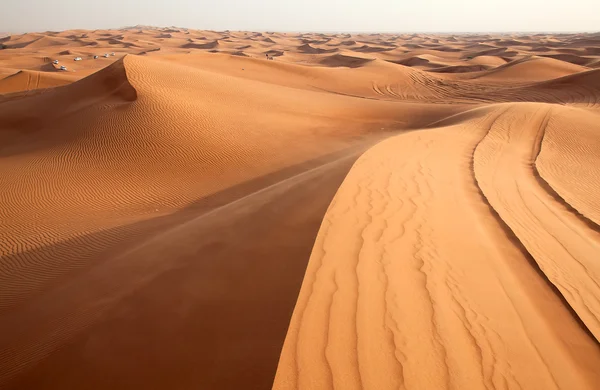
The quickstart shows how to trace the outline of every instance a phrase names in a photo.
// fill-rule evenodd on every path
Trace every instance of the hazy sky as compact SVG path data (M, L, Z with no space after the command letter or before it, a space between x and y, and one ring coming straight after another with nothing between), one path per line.
M11 32L58 30L77 28L91 29L121 27L139 24L159 26L174 26L212 30L343 31L454 32L481 31L600 31L600 0L376 0L265 0L259 1L237 0L147 0L2 0L0 15L0 31Z

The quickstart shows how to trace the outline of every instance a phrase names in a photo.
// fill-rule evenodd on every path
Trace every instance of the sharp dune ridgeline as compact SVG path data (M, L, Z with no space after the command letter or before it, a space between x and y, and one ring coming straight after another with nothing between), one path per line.
M333 34L215 31L138 26L115 30L77 30L5 36L0 41L0 389L407 389L540 389L591 390L600 389L600 37L596 34L468 34Z

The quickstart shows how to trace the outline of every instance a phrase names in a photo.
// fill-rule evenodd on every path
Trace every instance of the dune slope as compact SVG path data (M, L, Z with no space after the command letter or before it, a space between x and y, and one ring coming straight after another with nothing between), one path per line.
M275 380L274 389L339 388L393 389L449 388L565 388L593 389L600 386L596 299L597 272L590 256L598 256L598 236L565 210L536 181L531 166L531 153L537 153L531 143L541 140L533 131L538 131L550 106L521 104L500 106L474 112L461 124L397 136L370 149L355 164L333 200L320 228L286 339ZM558 237L544 230L544 218L560 218ZM521 129L523 136L511 134ZM548 202L540 207L532 202Z

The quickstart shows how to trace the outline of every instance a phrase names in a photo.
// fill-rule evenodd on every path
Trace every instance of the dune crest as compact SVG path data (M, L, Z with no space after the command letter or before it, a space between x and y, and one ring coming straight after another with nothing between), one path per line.
M567 210L537 183L531 167L537 149L528 142L539 142L542 138L524 134L548 125L548 105L517 104L496 106L486 111L473 112L470 119L456 125L398 136L383 142L366 152L355 164L330 205L320 229L286 339L273 389L336 388L461 388L484 389L505 386L520 388L598 388L600 377L595 369L600 362L596 300L599 275L592 257L597 257L600 236ZM540 218L560 218L564 227L560 236L544 238L554 223ZM540 112L529 128L526 112ZM544 215L539 201L555 210ZM522 152L524 160L514 159L514 147ZM505 182L522 179L522 183L509 186ZM516 130L527 129L516 140ZM565 245L561 252L551 245ZM585 286L593 291L579 290Z

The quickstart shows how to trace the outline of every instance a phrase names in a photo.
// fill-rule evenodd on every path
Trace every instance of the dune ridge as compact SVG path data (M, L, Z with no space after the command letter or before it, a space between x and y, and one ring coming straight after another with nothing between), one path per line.
M377 145L359 158L335 196L319 231L285 343L275 381L274 389L321 388L493 388L503 386L522 388L596 388L600 379L597 373L599 355L595 292L579 291L582 287L596 289L598 277L595 263L584 256L597 256L598 231L588 228L537 184L531 166L538 152L528 143L521 148L520 142L541 142L540 135L507 141L506 127L536 130L549 124L548 111L558 109L530 103L519 103L470 114L471 118L457 125L398 136ZM519 200L505 181L523 177L528 183L519 184L521 195L542 200L565 215L539 213L539 207L527 200L522 211L510 202ZM534 219L542 216L560 218L566 224L562 234L539 245L541 224ZM504 155L503 147L520 149L528 166L513 158L496 162L495 154ZM565 251L578 248L574 254L552 251L553 239L563 243ZM530 127L525 125L531 110L540 112ZM351 236L356 245L340 245ZM499 169L491 175L486 169Z

